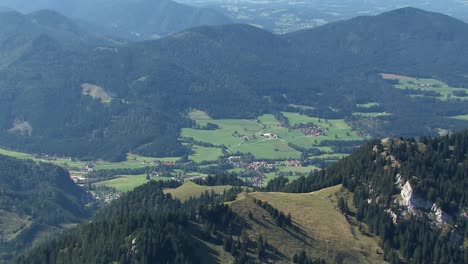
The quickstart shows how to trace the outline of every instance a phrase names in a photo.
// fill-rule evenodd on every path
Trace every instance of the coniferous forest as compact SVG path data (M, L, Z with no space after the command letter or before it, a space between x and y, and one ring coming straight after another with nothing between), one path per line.
M468 263L468 24L452 17L408 7L372 16L362 16L309 29L280 35L249 24L225 24L231 20L212 8L191 7L168 0L154 1L124 1L95 23L109 23L110 28L120 26L120 35L112 35L112 29L89 31L92 25L48 9L24 14L1 6L10 1L0 0L0 152L20 157L49 160L64 167L0 155L0 263L122 263L220 263L227 259L236 264L288 262L304 264L344 263L348 260L383 260L389 263L442 264ZM262 151L263 142L274 142L271 156L261 160L256 153L243 150L247 141ZM225 129L228 143L217 143L211 133L204 141L183 133L214 132ZM114 0L84 1L82 13L92 12L97 1L102 9L108 9ZM232 124L240 120L252 125L239 134ZM338 232L347 252L331 239ZM73 5L62 5L57 1L40 1L57 4L69 13ZM344 231L358 246L354 247L345 241ZM185 19L173 19L166 11L176 13ZM316 125L315 120L330 125L330 129ZM333 228L315 228L325 221ZM153 17L153 9L166 10ZM101 197L96 190L109 193Z
M357 209L356 219L367 224L370 232L381 237L386 259L391 263L399 263L404 260L414 263L468 263L468 253L464 241L468 234L468 227L466 221L466 210L468 203L468 131L438 138L400 139L374 140L367 143L348 157L324 170L312 172L309 176L290 182L285 178L278 178L270 181L264 190L297 193L314 191L341 183L354 194L353 204ZM401 191L401 183L410 183L418 198L441 209L452 217L452 221L441 227L429 218L430 207L415 215L405 212L398 204L397 198ZM392 218L390 211L398 215L397 219Z

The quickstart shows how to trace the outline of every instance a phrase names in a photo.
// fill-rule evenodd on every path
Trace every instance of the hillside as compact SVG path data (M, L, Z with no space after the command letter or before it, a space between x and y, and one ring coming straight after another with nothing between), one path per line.
M59 261L63 263L84 262L115 262L130 263L137 260L141 263L177 262L202 263L249 263L249 261L285 263L307 261L314 263L382 263L386 261L393 263L464 263L467 259L465 240L466 236L466 182L468 143L468 130L448 136L437 138L422 137L418 140L388 139L370 141L354 153L324 170L311 172L309 176L291 182L281 177L271 181L266 187L255 192L243 192L241 188L234 188L219 194L205 192L198 198L193 198L182 202L163 192L165 183L152 181L127 193L96 214L92 221L48 243L35 248L18 258L18 263L28 263L34 260L39 263ZM237 179L225 175L198 183L242 183ZM190 183L185 187L202 189L204 187Z
M118 46L101 46L72 48L49 33L33 30L39 37L33 39L26 53L7 52L9 60L0 72L0 90L2 97L0 127L0 144L4 147L35 153L45 153L91 159L123 160L128 152L155 157L181 156L192 153L179 141L181 128L194 126L186 114L194 108L204 111L213 118L255 118L265 113L290 110L325 119L344 119L354 130L366 135L383 137L394 136L436 135L440 130L459 130L466 127L466 121L450 117L466 115L464 87L468 87L468 80L463 72L467 65L463 55L467 52L466 37L468 25L450 17L409 8L405 8L373 17L362 17L288 35L275 35L250 25L205 26L182 31L159 40ZM440 79L457 88L452 100L437 100L432 92L395 88L396 81L384 80L380 73L407 74L411 77ZM83 85L99 88L107 97L93 96L82 91ZM293 104L307 108L291 108ZM14 28L7 36L13 37Z
M169 0L121 0L117 1L103 0L88 0L76 2L70 1L52 1L22 0L18 1L2 0L0 5L24 12L31 12L43 9L50 9L55 10L73 18L80 20L82 25L88 25L89 30L98 33L106 34L132 40L137 40L152 39L167 35L187 28L204 25L208 25L225 24L230 22L229 18L223 14L213 9L207 8L200 8L182 4Z
M53 262L71 263L75 261L86 262L110 262L118 260L123 263L130 263L136 259L141 263L162 263L166 261L177 263L184 261L188 263L248 263L257 262L264 263L273 260L277 263L290 263L294 256L304 250L308 257L321 263L352 263L357 261L361 263L377 263L382 262L381 256L377 254L380 250L375 239L360 234L356 227L349 223L336 207L336 194L341 190L339 186L308 194L262 193L242 193L226 207L219 202L232 200L242 190L231 190L222 195L203 194L200 198L191 199L184 203L171 199L169 195L164 195L156 182L151 182L128 193L97 214L91 223L83 225L71 232L33 250L17 259L19 263L27 263L33 259L38 263ZM259 200L270 203L274 208L292 216L292 225L280 225L278 221L281 217L271 215L269 211L259 206ZM112 225L112 231L107 229ZM349 247L350 242L354 247Z
M289 263L293 256L302 250L306 251L308 255L320 259L324 259L331 263L384 263L383 258L378 252L382 252L375 237L366 236L358 230L358 226L347 220L337 209L337 201L341 186L335 186L311 193L298 194L266 192L243 193L233 202L229 204L233 211L246 219L249 226L246 231L253 237L261 235L278 251L277 255L282 257L275 259L275 263ZM289 230L278 227L270 214L255 203L254 199L267 202L278 210L291 215L294 225L298 226L300 230ZM252 217L248 218L251 212Z
M90 199L87 194L70 180L68 172L61 168L53 165L19 160L0 155L0 262L10 262L11 258L23 252L29 247L45 240L52 235L57 233L64 228L74 226L89 215L89 210L84 207Z
M366 144L350 156L322 171L289 183L284 179L279 178L270 182L266 189L270 191L308 192L340 183L354 193L352 203L357 209L355 215L357 220L362 221L369 226L368 231L381 237L386 259L390 262L409 261L413 263L465 263L468 257L466 245L467 229L466 223L467 201L468 141L468 131L465 131L448 136L437 138L422 137L417 141L413 139L393 139L375 140ZM342 208L346 207L342 202Z

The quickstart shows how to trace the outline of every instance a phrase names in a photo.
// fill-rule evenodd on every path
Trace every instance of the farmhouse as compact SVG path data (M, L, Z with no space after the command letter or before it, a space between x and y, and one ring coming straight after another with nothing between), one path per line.
M93 169L94 165L90 163L85 163L83 164L82 165L81 171L82 169L82 171L93 172Z
M270 139L278 139L279 137L279 136L273 133L260 133L256 135L260 136Z

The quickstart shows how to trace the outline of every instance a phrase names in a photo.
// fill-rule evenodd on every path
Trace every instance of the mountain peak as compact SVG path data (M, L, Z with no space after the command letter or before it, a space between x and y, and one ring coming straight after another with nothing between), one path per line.
M36 11L27 15L32 21L42 26L50 28L63 30L68 31L75 33L79 32L78 26L71 20L60 13L56 11L52 10L45 9L43 10Z

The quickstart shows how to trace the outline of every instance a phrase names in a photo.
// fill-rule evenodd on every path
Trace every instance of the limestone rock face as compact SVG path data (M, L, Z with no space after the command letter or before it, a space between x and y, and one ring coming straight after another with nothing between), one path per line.
M437 226L442 228L444 226L448 224L451 224L453 221L452 217L446 213L439 207L434 203L431 208L431 212L429 215L429 217Z
M409 181L405 183L401 192L401 199L402 197L401 205L405 207L410 214L416 214L418 209L424 209L428 210L432 207L431 203L415 195L414 192L413 188L410 182Z

